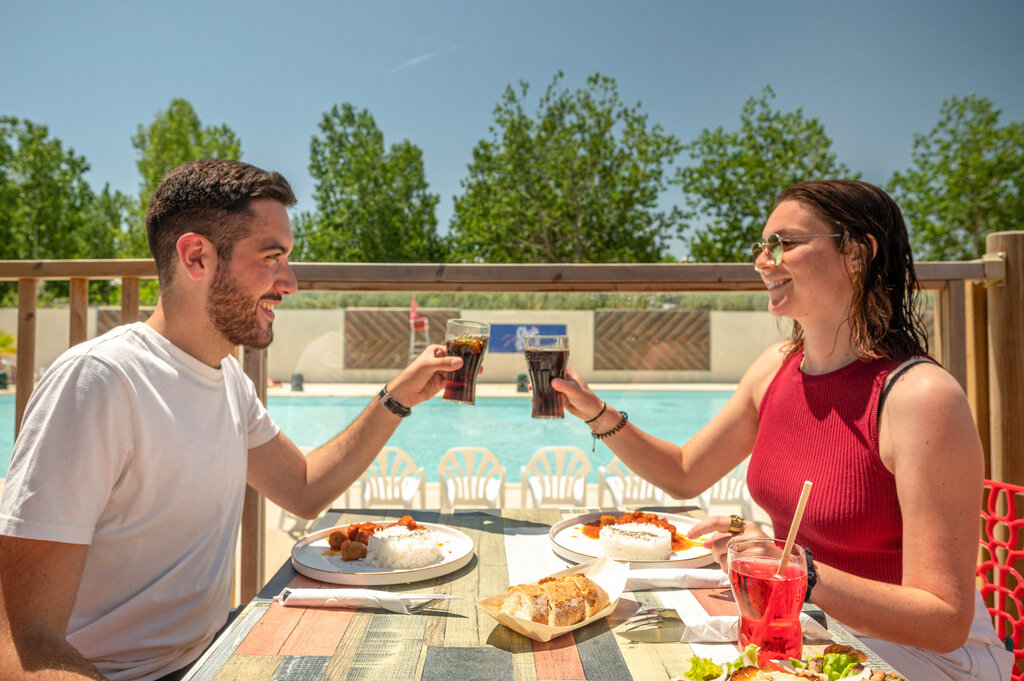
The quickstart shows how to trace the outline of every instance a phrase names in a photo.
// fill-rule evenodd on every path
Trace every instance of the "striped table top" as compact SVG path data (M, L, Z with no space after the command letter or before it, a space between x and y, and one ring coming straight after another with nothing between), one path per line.
M288 561L190 670L184 681L467 681L481 679L500 681L589 681L666 680L680 675L689 668L690 656L708 653L700 644L632 642L615 634L615 628L640 607L679 606L678 598L693 599L711 615L729 615L737 612L729 589L625 592L611 616L542 644L502 626L475 606L478 599L505 592L510 584L526 583L564 568L567 564L551 551L547 530L560 520L595 509L572 510L507 508L448 511L386 509L329 511L316 529L367 521L392 521L408 513L418 521L456 527L474 540L474 557L464 568L445 576L413 584L373 587L392 591L449 593L463 598L445 601L413 616L380 610L284 607L273 598L286 587L335 587L299 575ZM835 640L865 648L830 618L827 627ZM697 517L701 512L693 507L651 509ZM820 652L823 646L804 645L804 655ZM868 666L890 668L873 654Z

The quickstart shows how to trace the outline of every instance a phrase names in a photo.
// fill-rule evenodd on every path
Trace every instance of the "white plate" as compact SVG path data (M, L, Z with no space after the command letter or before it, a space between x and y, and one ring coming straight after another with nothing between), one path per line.
M444 557L441 562L424 567L408 569L392 569L370 565L365 559L344 562L339 555L330 555L328 537L337 527L318 531L306 536L294 545L291 554L291 561L296 571L308 577L330 583L355 586L368 586L410 583L439 577L458 570L471 560L473 553L473 543L469 536L454 528L430 523L417 523L438 535ZM382 526L391 523L375 521ZM347 523L338 527L348 527Z
M604 515L623 515L597 512L565 520L552 526L549 534L554 552L563 558L578 563L602 556L599 540L586 537L582 531L583 525L599 519ZM714 560L710 549L702 547L692 547L674 552L669 560L651 560L631 561L630 566L636 568L692 567L699 567L711 564ZM678 534L685 534L687 529L699 522L695 518L658 512L657 515L675 526Z

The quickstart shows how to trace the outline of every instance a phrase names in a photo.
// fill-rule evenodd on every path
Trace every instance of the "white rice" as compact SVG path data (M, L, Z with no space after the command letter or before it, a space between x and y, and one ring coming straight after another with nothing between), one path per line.
M667 560L672 556L671 533L667 529L644 523L626 523L614 525L606 525L600 529L599 540L603 555L616 560Z
M443 558L443 553L436 535L431 530L419 530L411 531L404 526L396 525L378 531L368 538L366 561L373 566L397 569L408 569L422 567L440 562Z

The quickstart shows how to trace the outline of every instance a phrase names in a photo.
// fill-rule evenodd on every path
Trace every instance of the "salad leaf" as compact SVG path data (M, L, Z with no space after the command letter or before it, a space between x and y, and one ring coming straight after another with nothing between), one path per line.
M830 681L835 681L849 675L849 668L860 663L860 659L846 654L826 654L823 671L829 677Z
M715 663L710 659L695 656L690 659L691 667L683 676L687 679L694 681L711 681L720 677L723 673L722 667Z
M822 660L821 671L830 681L834 681L858 674L862 669L861 664L861 660L856 654L838 653L826 653L822 656L817 656Z
M690 658L690 669L684 673L683 677L692 681L717 681L728 677L734 670L747 666L756 667L759 648L756 644L749 644L734 662L720 665L707 658L703 658L696 656Z
M755 644L749 644L741 653L729 670L736 669L745 666L758 666L758 659L759 647Z

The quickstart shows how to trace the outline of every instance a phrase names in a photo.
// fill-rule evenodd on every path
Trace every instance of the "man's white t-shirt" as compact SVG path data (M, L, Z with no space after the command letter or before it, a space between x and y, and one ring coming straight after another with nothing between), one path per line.
M248 449L266 443L279 432L235 358L229 356L215 369L182 351L144 323L120 326L93 340L74 346L51 365L31 396L14 450L0 508L0 534L43 540L89 545L81 582L68 625L67 639L105 675L114 681L157 678L195 660L225 620L230 605L235 547L243 504Z

